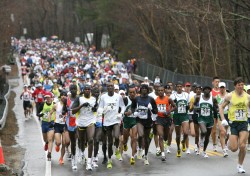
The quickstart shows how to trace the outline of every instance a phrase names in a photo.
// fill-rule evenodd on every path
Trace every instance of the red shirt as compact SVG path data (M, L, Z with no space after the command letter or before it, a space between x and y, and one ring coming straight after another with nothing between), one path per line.
M42 103L40 102L44 102L44 96L46 92L45 93L44 89L37 89L39 88L35 89L35 90L32 95L35 99L35 102Z
M217 91L213 89L212 90L212 97L216 97L219 93L220 95L220 91L219 90Z

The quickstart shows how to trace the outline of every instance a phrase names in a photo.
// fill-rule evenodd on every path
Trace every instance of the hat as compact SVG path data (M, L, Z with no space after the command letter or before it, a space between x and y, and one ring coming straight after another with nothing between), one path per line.
M125 94L125 91L124 90L120 90L119 93L120 94Z
M203 92L205 89L209 89L211 92L212 88L209 86L207 85L203 87Z
M28 87L29 86L25 84L24 87Z
M226 86L225 82L219 82L219 88L222 87L226 87Z
M57 80L55 79L52 81L55 83L57 83Z
M143 78L146 80L148 80L148 77Z
M73 79L72 82L76 82L76 79Z
M60 97L63 96L67 96L67 92L63 91L60 93Z
M43 84L39 83L35 86L37 87L41 87L42 85Z
M87 75L86 78L90 78L90 75Z
M197 87L195 86L200 85L196 82L195 81L192 85L192 87Z
M48 93L47 93L43 96L46 98L52 98L52 95Z
M246 87L246 91L250 89L250 85L247 85Z
M119 87L116 83L114 86L115 91L117 88L119 91Z
M198 84L196 84L195 87L195 89L199 88L202 89L202 86Z
M179 85L181 85L182 87L183 83L182 81L178 81L176 84L176 86Z
M185 85L186 86L191 86L191 83L190 82L186 82Z

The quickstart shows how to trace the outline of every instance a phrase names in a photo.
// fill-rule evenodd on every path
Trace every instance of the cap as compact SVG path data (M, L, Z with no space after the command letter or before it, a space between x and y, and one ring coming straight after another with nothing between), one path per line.
M90 75L87 75L86 78L90 78Z
M191 86L191 83L190 82L186 82L185 85L186 86Z
M148 77L143 78L146 80L148 80Z
M198 84L199 83L195 82L192 84L192 87L196 87Z
M202 86L198 84L196 84L195 87L195 89L199 88L202 89Z
M48 93L47 93L43 96L46 98L52 98L52 94Z
M115 91L117 88L119 91L119 87L116 83L114 86Z
M76 82L76 79L73 79L72 82Z
M247 85L246 87L246 91L250 89L250 85Z
M225 82L219 82L219 88L222 87L226 87L226 86Z
M119 93L120 94L125 94L125 91L124 90L120 90Z
M28 87L29 86L25 84L24 87Z
M209 86L207 85L203 87L203 92L205 89L209 89L211 92L212 88Z
M52 81L55 83L57 83L57 80L55 79Z
M36 87L41 87L43 85L40 83L38 83Z

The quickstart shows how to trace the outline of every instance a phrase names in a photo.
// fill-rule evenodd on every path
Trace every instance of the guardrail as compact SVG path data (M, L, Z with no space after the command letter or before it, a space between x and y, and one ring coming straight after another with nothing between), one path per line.
M10 92L11 88L9 83L8 86L8 91L4 96L5 106L3 112L2 118L0 120L0 130L2 130L4 128L6 120L8 113L8 99L10 95Z

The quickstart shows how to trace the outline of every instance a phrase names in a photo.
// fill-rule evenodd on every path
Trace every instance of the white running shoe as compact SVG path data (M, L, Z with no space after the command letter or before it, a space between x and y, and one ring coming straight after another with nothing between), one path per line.
M142 159L143 150L141 149L138 150L137 159Z
M149 165L149 162L147 157L145 157L144 164L145 165Z
M237 167L238 173L245 173L245 171L243 167L243 166L238 165Z
M229 150L227 145L226 144L224 149L227 151Z
M203 151L202 155L204 158L208 158L209 157L206 153L206 152Z
M122 155L119 159L119 161L123 161Z
M77 164L76 157L72 155L71 162L72 166L72 170L77 170Z
M187 148L186 153L186 154L190 154L191 153L189 148Z
M213 151L216 152L217 152L217 145L215 145L217 144L213 145Z
M92 164L93 168L98 168L98 166L97 161L93 161Z
M91 170L92 172L92 167L91 163L87 163L86 168L86 170Z
M225 150L227 149L223 149L223 153L224 157L227 157L228 155L227 151Z

